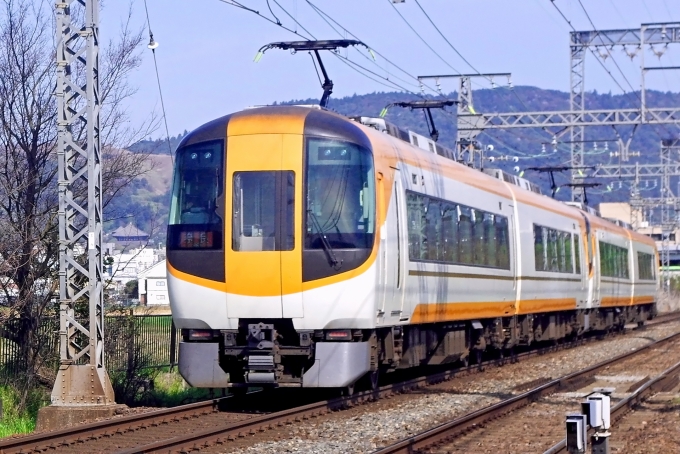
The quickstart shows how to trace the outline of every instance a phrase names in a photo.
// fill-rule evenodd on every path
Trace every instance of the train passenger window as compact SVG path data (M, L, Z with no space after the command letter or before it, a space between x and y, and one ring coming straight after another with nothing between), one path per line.
M426 229L425 236L426 244L425 257L420 257L429 260L441 260L440 254L444 255L440 248L441 214L440 204L438 201L430 199L427 210L426 219Z
M473 225L473 257L472 264L479 265L485 265L486 261L485 256L485 241L484 218L484 211L473 209L474 222Z
M570 233L534 224L533 228L534 234L534 248L535 270L542 271L568 273L574 273L574 263L572 253L572 234ZM577 258L577 273L580 273L580 266Z
M557 251L558 247L558 232L553 229L547 229L547 255L548 271L556 272L560 271L558 263Z
M428 261L451 264L483 266L505 269L510 269L508 219L502 216L407 191L407 207L409 246L409 256L411 260Z
M343 249L369 249L373 247L375 230L375 180L372 156L369 151L357 145L332 139L308 138L306 145L305 170L304 215L305 249L316 249L334 248Z
M638 269L638 275L640 280L655 280L654 268L655 270L654 261L654 255L638 251L637 253Z
M412 259L426 259L425 249L427 244L426 235L426 210L428 199L409 192L408 191L407 196L408 235L409 241L409 257Z
M547 240L547 236L543 234L544 228L538 225L534 225L534 245L535 267L537 271L547 271L547 256L546 258L547 249L546 244Z
M223 230L222 212L223 174L223 141L210 141L180 148L177 152L170 211L168 222L168 249L221 249Z
M442 235L442 261L450 263L459 263L459 243L458 220L458 208L456 205L448 203L442 203L442 225L441 229Z
M628 249L623 247L617 246L606 242L600 241L599 244L601 276L622 278L629 279L629 270Z
M463 264L474 264L473 255L473 231L472 210L468 207L460 206L460 214L458 228L459 226L459 232L460 244L459 251L460 262Z
M565 272L572 273L574 272L573 265L573 258L572 249L573 249L572 245L573 241L572 234L565 231L563 235L564 239L564 243L565 265Z
M277 251L294 250L294 171L247 171L234 173L233 182L232 250L237 251Z
M484 264L493 267L498 267L498 258L497 254L498 240L496 236L496 227L494 217L494 215L490 213L484 213L484 225L485 255L485 260Z
M501 216L495 216L495 221L496 233L495 235L497 243L497 267L504 269L510 269L509 233L508 222L507 217Z
M577 233L574 236L574 255L575 271L577 274L581 274L581 266L580 243L580 237Z

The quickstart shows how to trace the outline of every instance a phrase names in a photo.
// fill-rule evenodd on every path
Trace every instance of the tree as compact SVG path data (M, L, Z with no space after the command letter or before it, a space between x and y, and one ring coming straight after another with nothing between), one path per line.
M53 94L56 80L55 59L55 31L53 15L48 3L37 0L0 0L0 275L0 292L4 294L7 308L0 308L0 321L4 325L3 335L18 344L25 369L21 385L25 394L38 382L50 386L54 378L54 350L45 344L48 336L41 336L39 330L44 318L58 314L57 288L58 284L58 214L56 136L56 104ZM132 30L130 24L131 10L126 22L122 24L119 37L102 48L100 60L101 136L104 161L103 176L104 208L118 192L135 178L149 170L147 155L123 152L121 148L146 136L156 124L155 118L137 128L127 126L126 104L136 90L128 84L128 77L141 63L142 30Z

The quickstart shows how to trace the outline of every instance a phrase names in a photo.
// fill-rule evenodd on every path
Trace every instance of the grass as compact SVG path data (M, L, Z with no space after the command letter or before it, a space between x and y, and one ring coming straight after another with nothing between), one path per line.
M149 391L148 402L160 407L172 407L180 405L208 399L211 397L209 390L204 388L194 388L189 386L184 380L179 373L163 371L159 373L154 380L154 389Z
M43 406L49 403L49 397L44 390L40 390L32 391L29 396L26 409L23 412L18 409L20 401L20 395L13 386L0 386L0 400L2 400L2 417L0 420L0 438L18 434L23 434L32 432L35 428L38 410Z

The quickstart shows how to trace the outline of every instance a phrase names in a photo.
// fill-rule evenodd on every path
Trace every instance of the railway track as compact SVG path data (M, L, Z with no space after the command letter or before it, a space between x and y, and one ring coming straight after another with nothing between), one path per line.
M420 453L435 453L540 452L561 453L566 451L564 439L550 448L556 440L560 440L564 434L564 416L568 411L580 411L580 398L567 392L590 387L622 386L621 379L626 377L617 374L628 371L654 374L640 378L628 376L632 383L623 385L630 393L612 409L612 417L614 421L643 399L651 394L677 385L680 368L680 353L674 356L668 354L670 344L676 352L680 346L680 332L663 339L636 350L540 385L526 392L425 431L378 450L374 454ZM620 391L613 399L621 398Z
M21 453L50 451L71 452L97 451L102 452L192 452L213 445L219 445L254 434L323 415L329 412L405 392L451 379L477 373L480 369L474 368L452 370L385 386L376 391L366 391L357 393L352 396L325 400L265 414L250 414L239 411L224 411L224 406L229 407L227 398L219 399L112 419L52 432L40 433L23 437L0 440L0 453ZM561 346L553 346L521 353L516 356L518 360L540 355L556 350ZM655 319L654 325L680 319L680 314L672 314ZM482 364L486 367L499 364L498 360L489 360ZM573 345L565 344L565 348Z

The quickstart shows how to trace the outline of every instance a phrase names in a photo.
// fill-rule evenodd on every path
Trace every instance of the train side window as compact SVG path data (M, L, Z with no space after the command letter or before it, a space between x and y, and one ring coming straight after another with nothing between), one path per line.
M573 241L572 234L565 231L563 235L564 239L565 266L565 272L570 273L574 273L573 260L573 245L572 247Z
M534 224L534 244L535 266L536 271L542 271L546 270L546 248L544 234L543 236L544 228L542 227Z
M458 225L458 208L455 204L447 203L442 203L442 221L441 225L442 239L441 244L443 257L442 257L443 261L450 263L459 263L459 253L458 246L459 242Z
M548 270L554 272L559 272L558 258L557 256L558 242L558 238L557 231L553 229L548 229L548 239L547 243L548 247L547 255L548 261Z
M503 216L496 216L496 229L497 253L498 259L497 264L499 268L506 269L510 269L509 233L508 224L508 219Z
M571 233L558 230L534 224L533 228L534 240L534 251L535 267L536 271L541 271L567 273L574 273L574 261L572 253L573 246ZM580 272L580 266L577 258L577 272Z
M638 273L639 279L644 280L652 280L655 278L654 273L654 265L653 263L654 259L653 255L638 251L637 253L638 267Z
M407 207L408 227L409 249L409 257L413 260L424 259L424 250L427 244L425 236L426 235L425 222L427 198L407 191Z
M578 234L574 234L574 258L575 270L576 274L581 274L581 267L580 244L580 237Z
M479 210L473 209L474 220L473 227L473 264L478 265L486 265L485 250L485 239L484 216L484 212Z
M407 209L409 244L409 256L411 260L431 261L440 263L481 266L510 269L508 230L508 221L506 217L427 196L407 191Z
M601 273L602 276L622 278L628 279L630 275L629 266L628 249L605 242L599 242L600 255Z
M440 204L437 200L430 199L428 204L426 218L426 231L425 236L427 243L424 260L439 261L442 259L443 253L441 246L441 240L440 236L441 232L441 211Z
M485 256L485 265L494 267L498 267L498 255L497 257L498 242L496 234L495 216L490 213L484 213L484 222Z
M556 234L556 248L557 268L559 272L567 272L566 260L565 232L561 232L557 231Z
M460 237L460 262L464 264L473 264L473 237L472 210L468 207L461 206L458 225Z

